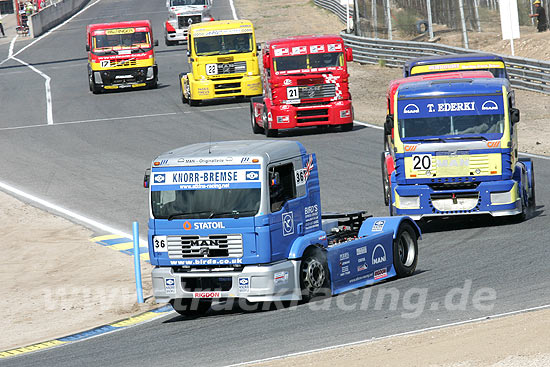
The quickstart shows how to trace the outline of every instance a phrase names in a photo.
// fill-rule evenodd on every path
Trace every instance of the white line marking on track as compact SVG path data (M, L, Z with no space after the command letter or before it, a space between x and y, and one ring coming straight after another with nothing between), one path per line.
M10 42L8 58L2 62L2 63L13 57L13 51L16 39L18 38L18 34L17 36L16 34Z
M153 117L173 115L179 114L176 112L171 112L169 113L164 113L144 115L129 116L117 117L106 118L85 120L64 122L54 123L53 126L75 124L95 122L108 121L131 119L135 119ZM42 125L33 125L21 126L1 128L0 127L0 131L9 130L25 129L32 128L49 126L41 124Z
M234 20L238 20L239 19L237 15L233 0L229 0L229 2L232 12L233 18Z
M47 124L52 126L53 122L53 110L51 94L51 88L50 86L51 78L47 75L33 66L22 60L21 60L14 56L10 58L28 67L33 71L37 73L45 79L46 104L47 116L46 114L47 120Z
M213 109L203 110L197 110L200 112L212 112L228 110L241 109L248 108L245 106L237 106L235 107L217 108ZM186 114L196 112L194 111L185 111L182 113Z
M462 321L436 326L420 329L385 336L347 343L321 348L301 352L291 353L279 356L245 362L234 364L224 366L226 367L233 367L254 364L298 356L319 352L361 344L365 344L396 337L417 334L424 332L442 329L454 326L458 326L491 319L498 318L539 310L550 308L550 304L519 310L493 315L491 315L474 319Z
M66 216L86 224L102 231L132 239L133 238L133 234L128 233L86 217L85 216L74 212L40 198L34 195L25 192L5 183L0 182L0 188L17 196L21 197ZM147 243L147 240L140 238L140 243L143 242Z
M546 160L550 160L550 156L547 156L529 153L523 152L519 152L520 155L524 155L524 156L542 159ZM354 123L359 125L380 130L383 130L383 127L381 126L376 125L354 120Z

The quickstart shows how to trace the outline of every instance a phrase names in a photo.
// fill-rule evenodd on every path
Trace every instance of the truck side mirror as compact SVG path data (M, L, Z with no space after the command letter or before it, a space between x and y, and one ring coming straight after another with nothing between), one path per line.
M157 39L156 41L155 39L154 44L155 47L159 45L159 41Z
M149 186L150 178L151 169L149 168L148 167L145 171L143 183L143 187L146 188L150 187Z
M190 57L191 55L190 50L187 50L186 53L187 57Z
M87 43L86 45L86 51L89 52L90 51L90 47Z
M346 47L345 50L346 61L348 62L352 62L353 60L353 53L352 48L348 47Z
M394 114L389 114L386 116L386 120L384 124L384 135L390 135L393 127Z
M511 123L514 124L519 122L520 120L520 113L519 109L515 108L511 108L510 111L510 115Z
M256 48L257 52L261 51L262 47L260 42L259 42L257 43L256 44Z
M269 54L265 53L267 54L263 54L263 60L262 58L263 64L263 68L266 69L270 69L270 59Z

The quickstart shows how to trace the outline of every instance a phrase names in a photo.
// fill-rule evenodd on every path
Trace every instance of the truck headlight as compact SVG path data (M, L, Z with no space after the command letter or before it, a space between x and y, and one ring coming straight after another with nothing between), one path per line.
M95 73L94 71L94 82L97 84L102 84L102 82L101 73L96 71Z
M420 197L418 196L400 196L399 201L399 206L400 208L415 209L419 209L420 207Z
M512 197L512 189L511 191L503 192L492 192L490 195L491 204L495 205L504 204L508 204L513 202Z

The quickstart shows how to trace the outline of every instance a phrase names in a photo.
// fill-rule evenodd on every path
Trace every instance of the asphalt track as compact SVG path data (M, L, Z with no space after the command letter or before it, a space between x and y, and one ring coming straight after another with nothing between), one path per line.
M147 192L141 187L144 170L156 155L169 149L196 142L241 139L266 139L250 132L248 103L221 102L191 108L181 103L177 75L187 68L184 46L164 47L162 23L166 14L163 0L100 0L97 4L17 56L51 78L53 124L48 125L44 78L33 70L11 59L0 66L0 131L1 181L75 212L128 232L134 219L141 223L143 237L147 218ZM528 221L518 224L475 217L457 221L435 221L425 226L417 272L413 277L388 282L315 303L266 312L245 312L236 307L228 311L211 312L206 318L188 319L172 314L156 321L66 346L0 361L1 366L119 366L155 364L226 365L383 336L527 308L550 304L549 242L546 209L549 203L550 160L535 158L537 198L537 207ZM375 215L388 215L382 198L379 156L381 148L381 131L356 124L354 131L319 133L314 128L284 133L283 138L301 141L309 151L316 152L319 163L324 211L346 211L364 209ZM158 90L141 90L93 95L88 90L86 70L85 27L88 23L149 18L160 43L157 52L161 85ZM226 1L216 0L214 14L216 19L231 18L231 9ZM483 289L496 298L474 306L474 294ZM449 298L456 286L465 289L465 297ZM9 55L9 45L1 45L0 62ZM393 292L397 300L393 305L383 292ZM15 42L14 53L26 46L27 42ZM411 294L426 292L425 302Z

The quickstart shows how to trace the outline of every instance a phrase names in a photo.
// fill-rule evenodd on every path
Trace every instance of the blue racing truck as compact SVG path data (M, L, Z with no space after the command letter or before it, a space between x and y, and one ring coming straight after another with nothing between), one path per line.
M150 214L148 235L154 295L158 303L170 302L176 311L183 315L207 312L214 299L244 299L248 302L296 301L310 299L319 295L335 294L394 277L410 276L417 265L420 230L409 217L372 218L363 212L321 215L319 178L315 154L309 154L298 141L263 141L234 141L196 144L172 150L157 157L145 177L144 185L149 187Z
M518 158L517 125L520 115L518 110L512 106L512 94L509 82L502 78L463 78L425 81L402 84L397 90L394 100L394 114L388 116L385 127L386 141L389 141L386 157L391 157L386 168L390 184L389 202L391 215L407 215L417 220L425 217L470 214L489 214L493 216L514 216L521 220L525 219L527 208L535 206L535 180L532 160Z

